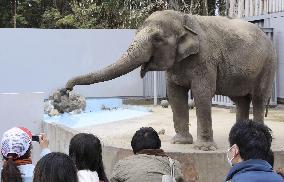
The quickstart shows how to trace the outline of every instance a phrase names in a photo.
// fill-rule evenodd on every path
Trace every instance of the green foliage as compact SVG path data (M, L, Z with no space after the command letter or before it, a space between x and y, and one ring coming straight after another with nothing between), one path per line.
M59 9L52 8L49 10L47 10L43 13L42 18L41 28L60 28L56 26L56 22L62 18L59 11L57 10Z
M192 0L191 3L191 8L190 10L192 14L204 15L208 15L208 7L207 0Z
M0 0L0 27L6 27L4 28L13 27L13 11L12 11L13 9L13 5L12 1L8 0Z
M226 11L226 0L216 0L216 5L219 10L219 14L223 16L225 16L227 12Z
M142 0L144 1L138 0L16 0L17 4L17 14L16 18L18 27L49 28L53 29L58 28L106 28L110 29L117 28L126 28L135 29L152 13L159 10L172 9L178 10L186 13L215 15L216 8L220 10L223 16L225 11L225 5L224 7L225 0ZM15 0L0 0L0 27L13 27Z

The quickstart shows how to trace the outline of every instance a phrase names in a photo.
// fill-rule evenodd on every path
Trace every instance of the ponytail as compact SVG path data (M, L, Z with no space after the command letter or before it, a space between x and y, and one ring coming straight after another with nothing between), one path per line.
M21 182L23 181L21 175L20 171L17 166L15 162L13 160L13 156L8 156L8 158L4 161L3 168L1 172L1 176L2 182Z

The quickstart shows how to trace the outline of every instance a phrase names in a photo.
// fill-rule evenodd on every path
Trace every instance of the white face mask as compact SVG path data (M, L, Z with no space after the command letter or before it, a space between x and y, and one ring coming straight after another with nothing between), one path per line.
M227 161L231 167L233 166L232 161L235 157L235 156L234 154L233 158L230 159L229 157L229 153L230 151L234 146L234 145L228 149L227 152Z

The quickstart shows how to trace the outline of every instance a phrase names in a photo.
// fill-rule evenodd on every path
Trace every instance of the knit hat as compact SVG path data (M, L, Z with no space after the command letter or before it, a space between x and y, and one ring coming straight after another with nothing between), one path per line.
M22 157L28 150L31 144L32 138L32 134L27 128L19 127L15 127L7 131L3 134L3 137L1 143L1 152L3 156L7 158L8 156L8 154L15 154L19 157Z

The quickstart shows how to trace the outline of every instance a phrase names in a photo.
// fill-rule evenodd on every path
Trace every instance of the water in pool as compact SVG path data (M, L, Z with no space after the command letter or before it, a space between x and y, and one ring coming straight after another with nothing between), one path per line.
M53 122L61 124L71 128L80 128L89 126L93 125L102 124L115 121L123 120L146 115L151 114L150 109L140 106L124 106L122 103L122 99L114 98L110 98L106 99L86 99L86 108L84 112L79 114L73 114L65 113L61 115L51 117L46 114L44 116L44 121L49 123ZM102 110L102 107L104 107L111 110Z

